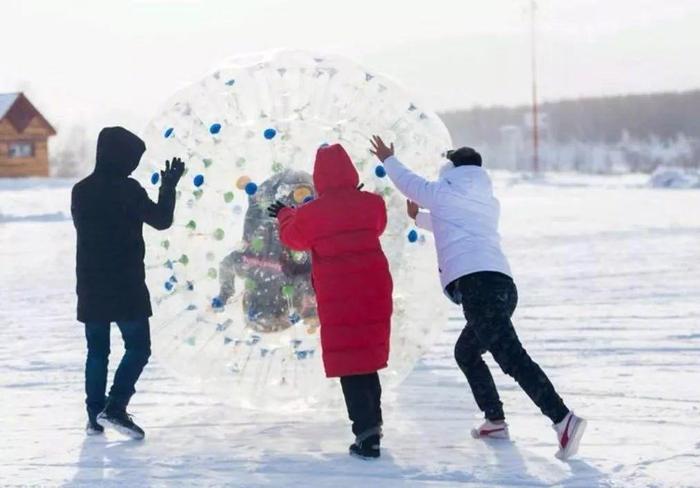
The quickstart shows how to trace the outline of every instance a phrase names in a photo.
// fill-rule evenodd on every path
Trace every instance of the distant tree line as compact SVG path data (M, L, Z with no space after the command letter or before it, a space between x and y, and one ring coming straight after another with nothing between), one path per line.
M587 98L542 103L540 110L547 116L550 137L559 142L582 141L613 143L620 140L626 132L631 138L644 139L655 137L662 140L675 138L680 135L700 139L700 90L686 92ZM508 125L521 125L530 113L530 106L508 107L478 107L468 110L445 112L440 115L454 136L487 142L497 141L500 127Z
M651 171L661 164L696 167L700 165L700 89L686 92L615 96L546 102L540 105L543 144L553 147L576 146L604 146L623 154L629 170ZM508 107L496 106L446 112L440 114L447 126L456 145L484 145L492 148L503 143L503 128L508 127L520 128L525 140L529 140L531 132L530 123L531 106ZM665 157L651 156L650 152L656 153L665 148L670 150Z

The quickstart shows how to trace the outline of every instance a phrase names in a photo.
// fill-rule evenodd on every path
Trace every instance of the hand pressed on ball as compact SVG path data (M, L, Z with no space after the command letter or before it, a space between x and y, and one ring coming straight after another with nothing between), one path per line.
M418 204L410 200L406 200L407 209L407 213L409 217L415 220L419 211L420 208Z
M161 177L162 185L176 187L180 179L184 173L185 165L180 158L174 157L171 165L170 161L166 161L165 170L161 171Z
M385 160L394 155L394 146L393 141L388 148L381 137L375 134L372 138L371 143L372 147L369 151L373 154L383 163Z
M278 200L267 208L268 214L270 217L277 218L278 215L280 211L287 206Z

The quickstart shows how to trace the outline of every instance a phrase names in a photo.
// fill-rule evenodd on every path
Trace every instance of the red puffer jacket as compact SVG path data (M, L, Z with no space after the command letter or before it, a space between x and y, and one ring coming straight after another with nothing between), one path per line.
M280 239L284 245L297 250L310 250L312 254L312 274L321 328L321 339L324 364L327 378L371 373L386 367L389 353L390 325L392 310L392 281L387 260L381 248L379 237L385 229L387 216L384 200L378 195L357 190L360 177L342 146L336 144L318 149L313 176L317 199L296 209L285 208L279 213Z

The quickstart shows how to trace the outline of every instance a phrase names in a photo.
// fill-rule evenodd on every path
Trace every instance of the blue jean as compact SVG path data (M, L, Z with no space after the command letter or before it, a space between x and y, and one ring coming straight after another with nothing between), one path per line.
M125 351L114 377L114 381L109 394L110 402L116 406L126 408L131 397L135 392L135 385L151 354L150 328L148 317L139 320L127 321L121 321L117 323L124 341ZM85 372L85 386L87 411L90 416L96 416L105 406L105 398L108 368L108 360L110 352L110 322L86 322L85 329L88 349Z

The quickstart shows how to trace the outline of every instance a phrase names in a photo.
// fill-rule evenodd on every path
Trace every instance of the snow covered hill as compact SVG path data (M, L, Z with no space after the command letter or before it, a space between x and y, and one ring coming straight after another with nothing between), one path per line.
M456 308L433 348L399 389L384 396L385 430L383 458L377 462L361 462L346 455L351 438L342 404L320 411L256 412L234 408L170 374L158 361L158 343L132 403L133 414L147 432L146 442L129 441L110 431L106 437L86 438L83 433L83 329L74 320L74 235L69 212L70 180L0 180L0 433L0 486L273 486L344 487L455 486L672 487L700 485L700 190L649 189L646 177L586 177L562 174L533 180L499 172L495 185L503 206L502 230L521 296L515 322L526 348L548 373L569 406L590 421L579 456L566 464L554 459L555 434L524 393L489 360L505 404L514 442L485 443L471 439L468 429L480 418L466 383L452 359L452 347L463 324ZM123 349L113 330L112 363L116 363ZM425 307L452 307L447 300Z

